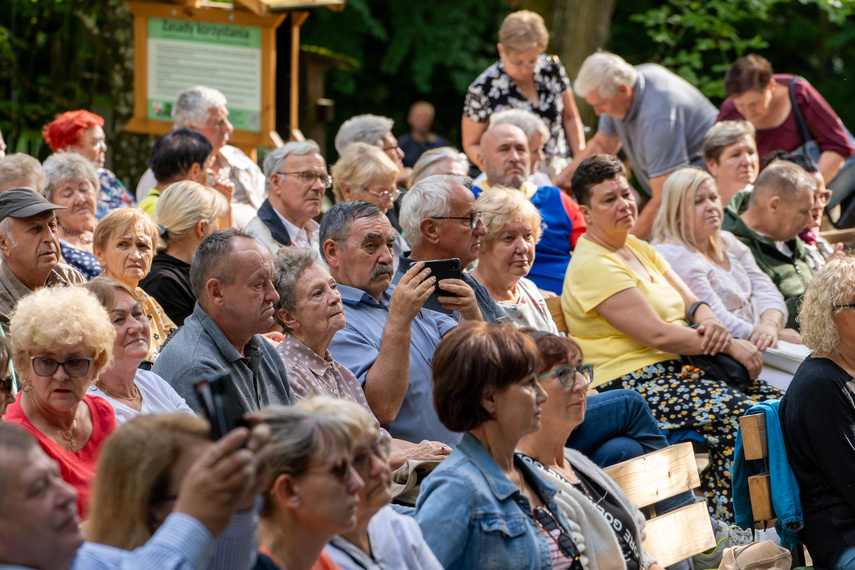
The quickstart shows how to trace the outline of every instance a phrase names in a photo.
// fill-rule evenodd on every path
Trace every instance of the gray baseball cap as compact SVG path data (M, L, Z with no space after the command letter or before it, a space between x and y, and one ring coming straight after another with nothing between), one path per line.
M0 221L8 217L26 218L49 210L66 209L66 207L51 203L46 198L36 191L30 188L17 188L6 191L0 194Z

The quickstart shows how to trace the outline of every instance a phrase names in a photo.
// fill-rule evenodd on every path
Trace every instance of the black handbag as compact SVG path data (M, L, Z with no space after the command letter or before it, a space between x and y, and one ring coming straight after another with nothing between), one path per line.
M715 355L682 355L681 358L684 364L691 366L700 370L707 379L723 381L730 386L742 391L753 382L746 367L730 355L723 353L719 353ZM700 301L691 306L687 314L688 321L692 323L697 306L707 303ZM698 329L699 323L690 324L689 328Z
M741 391L751 385L752 381L746 367L731 356L723 353L713 355L684 355L681 357L683 362L702 371L704 378L723 381L730 386Z

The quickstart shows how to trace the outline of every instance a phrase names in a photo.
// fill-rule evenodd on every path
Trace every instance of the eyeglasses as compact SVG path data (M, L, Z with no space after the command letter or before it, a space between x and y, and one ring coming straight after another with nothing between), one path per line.
M475 229L477 226L479 221L481 220L482 212L478 211L478 212L470 216L462 217L445 217L431 216L432 219L443 220L468 220L471 229Z
M392 150L396 151L400 150L400 146L397 144L393 145L392 145L385 147L381 147L384 152L394 151Z
M580 558L580 554L573 540L561 526L550 511L543 506L536 506L533 511L533 519L536 525L542 530L554 538L560 550L564 556L574 562L573 568L581 567L579 562ZM553 535L557 529L559 532L558 536Z
M340 482L345 483L349 472L354 466L351 458L343 456L332 462L332 466L328 467L329 463L319 465L306 469L307 473L313 470L326 469L328 473L337 478Z
M392 201L396 200L400 196L401 192L397 187L383 191L376 191L371 189L366 186L361 186L364 190L376 197L380 199L388 198Z
M59 362L53 359L45 357L32 357L31 360L33 370L38 376L45 377L52 377L61 365L66 373L70 378L80 378L85 376L89 370L92 358L73 358L63 362Z
M558 378L561 384L566 387L571 387L575 384L578 374L582 376L586 385L590 385L593 380L593 365L589 364L585 364L578 368L568 367L563 367L538 377L538 380L555 374Z
M851 308L855 308L855 303L849 303L851 304L834 305L835 310L836 309Z
M821 204L826 205L828 204L832 196L832 191L828 190L820 192L815 192L814 197L819 200Z
M353 466L359 475L364 479L368 474L370 470L371 457L376 457L385 462L389 458L391 451L391 441L389 436L385 432L381 432L369 450L363 453L354 456L352 460Z
M332 186L333 180L331 176L327 173L319 173L311 171L293 172L280 172L278 171L274 174L285 175L290 175L298 177L302 183L309 185L313 185L316 180L320 180L322 185L326 188L330 188Z

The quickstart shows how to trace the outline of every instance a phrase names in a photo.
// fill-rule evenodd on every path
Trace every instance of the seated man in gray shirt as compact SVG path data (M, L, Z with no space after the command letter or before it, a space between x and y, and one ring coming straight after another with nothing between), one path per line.
M197 301L193 314L187 318L184 325L162 351L152 370L167 380L196 412L202 410L194 389L196 383L213 372L225 370L230 372L240 409L243 413L254 412L269 404L291 405L295 400L282 361L272 345L259 334L273 325L273 304L279 297L271 281L274 271L272 258L268 250L247 233L234 229L214 232L204 240L194 254L190 276L192 289Z

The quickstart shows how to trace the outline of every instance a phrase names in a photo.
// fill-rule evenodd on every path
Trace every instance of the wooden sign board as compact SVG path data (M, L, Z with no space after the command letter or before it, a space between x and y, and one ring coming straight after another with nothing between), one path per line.
M229 143L239 147L274 146L270 133L275 130L275 109L276 29L289 14L272 14L260 16L249 11L240 11L222 8L128 1L128 5L134 17L135 70L134 75L134 113L126 128L130 132L163 135L172 128L171 110L179 93L192 86L203 85L220 90L228 101L229 119L235 129ZM297 99L292 98L290 102L296 116Z

